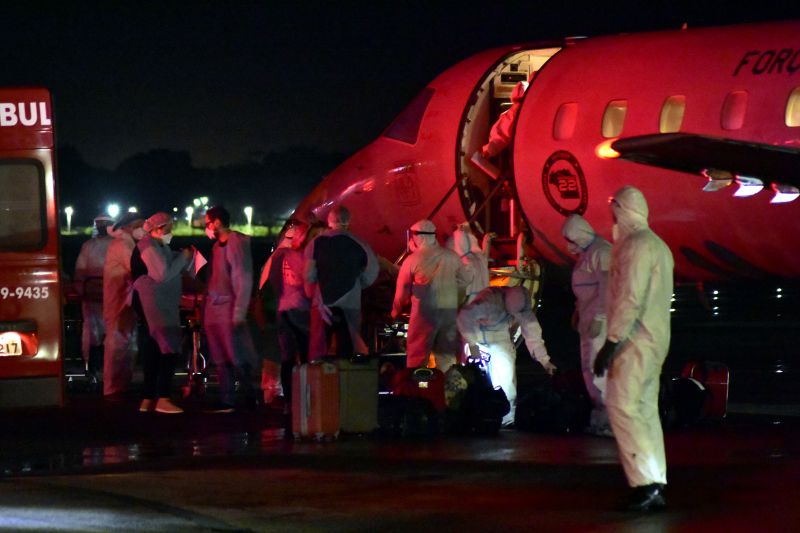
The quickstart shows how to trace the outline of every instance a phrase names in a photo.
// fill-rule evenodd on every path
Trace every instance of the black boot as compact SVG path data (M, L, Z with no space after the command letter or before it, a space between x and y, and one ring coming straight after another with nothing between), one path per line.
M634 487L631 492L630 499L625 508L626 511L644 513L654 511L666 507L666 503L663 492L665 485L657 483L653 483L648 485Z
M103 354L103 345L90 347L89 356L86 367L86 373L89 392L97 392L102 390L102 385L100 377L102 376Z

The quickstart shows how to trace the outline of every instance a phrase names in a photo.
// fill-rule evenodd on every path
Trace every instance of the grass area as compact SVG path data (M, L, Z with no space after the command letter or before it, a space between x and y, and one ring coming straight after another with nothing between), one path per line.
M253 237L272 237L278 235L283 225L266 226L260 225L233 225L232 229ZM204 228L191 227L187 224L178 222L173 227L173 235L181 237L200 236L204 236ZM60 235L69 236L91 235L92 227L74 227L68 232L62 226Z

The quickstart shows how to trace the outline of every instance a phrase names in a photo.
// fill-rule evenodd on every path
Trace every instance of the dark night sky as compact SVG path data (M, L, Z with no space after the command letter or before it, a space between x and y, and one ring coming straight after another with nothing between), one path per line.
M303 145L329 152L350 153L372 140L422 87L442 70L471 54L496 45L572 35L594 35L677 27L684 21L693 26L800 17L800 2L753 2L748 6L731 6L732 2L597 2L592 7L572 2L378 2L86 2L38 3L19 0L0 4L0 86L43 85L53 90L59 143L73 145L92 166L113 168L131 154L156 148L189 151L194 165L210 167L240 161L250 155Z

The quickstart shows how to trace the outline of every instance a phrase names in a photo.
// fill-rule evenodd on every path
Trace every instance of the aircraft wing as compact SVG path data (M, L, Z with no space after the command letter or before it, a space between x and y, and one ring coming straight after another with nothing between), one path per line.
M670 133L668 134L653 134L619 139L611 144L611 148L620 154L620 158L643 164L701 175L707 175L708 170L727 172L733 175L758 178L766 184L770 182L790 185L800 189L800 149L793 147L784 147L730 139L683 133Z

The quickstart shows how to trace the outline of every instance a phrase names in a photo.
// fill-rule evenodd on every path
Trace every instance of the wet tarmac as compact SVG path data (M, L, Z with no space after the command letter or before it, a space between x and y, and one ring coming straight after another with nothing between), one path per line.
M89 394L72 394L66 407L3 413L0 497L0 530L12 531L590 531L790 531L800 529L800 488L795 482L800 474L800 418L784 414L742 414L738 408L723 422L667 431L666 440L669 467L668 510L647 516L630 515L615 510L627 493L613 440L580 434L555 435L504 430L495 438L445 436L431 440L405 440L377 435L345 436L330 444L284 439L284 418L279 406L226 414L203 414L199 404L188 404L184 415L138 414L136 398L111 403Z

